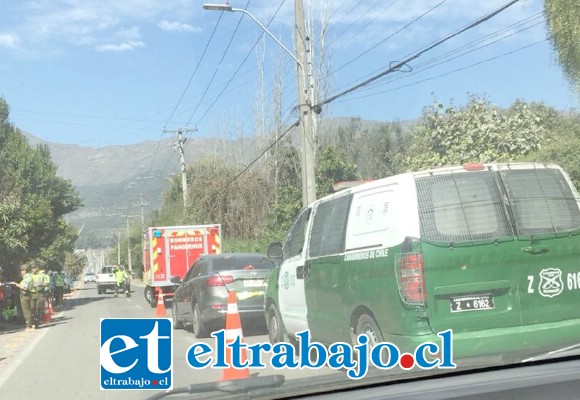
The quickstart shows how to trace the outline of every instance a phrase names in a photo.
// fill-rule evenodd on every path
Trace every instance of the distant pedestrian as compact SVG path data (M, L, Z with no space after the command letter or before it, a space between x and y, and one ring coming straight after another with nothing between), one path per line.
M117 297L119 289L127 294L129 293L127 286L128 273L127 275L127 273L122 266L117 266L114 272L116 284L115 289L115 297Z
M64 279L61 272L56 272L53 274L54 280L54 290L55 306L62 304L64 291Z

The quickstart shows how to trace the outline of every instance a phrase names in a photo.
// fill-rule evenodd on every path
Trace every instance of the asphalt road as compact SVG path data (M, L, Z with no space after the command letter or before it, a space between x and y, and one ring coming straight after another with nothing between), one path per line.
M64 304L52 317L52 321L35 331L25 331L21 328L14 329L0 336L0 399L76 400L113 399L144 399L156 393L155 391L102 391L99 384L100 372L99 350L100 346L100 318L153 318L156 311L147 304L142 294L143 287L134 281L131 288L135 291L131 297L120 296L116 298L111 294L98 295L95 283L79 284L73 292L66 296ZM185 356L188 348L199 340L187 329L173 330L173 348L174 388L198 383L217 382L223 380L223 371L207 368L194 370L187 364ZM287 387L290 380L299 379L313 382L315 377L327 377L334 380L343 377L341 373L333 370L291 369L275 370L264 357L265 369L250 369L250 376L285 375ZM244 327L244 341L248 344L269 341L264 329L250 329ZM214 338L200 340L213 346ZM171 317L171 309L167 306L167 316Z

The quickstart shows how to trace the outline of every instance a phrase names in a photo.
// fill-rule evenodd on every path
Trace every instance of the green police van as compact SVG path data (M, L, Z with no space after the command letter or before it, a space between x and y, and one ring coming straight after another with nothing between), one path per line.
M455 358L510 353L531 354L580 343L580 198L569 177L559 166L534 163L470 164L402 174L366 183L322 198L302 210L289 230L284 244L270 245L270 255L280 251L282 261L268 281L265 310L271 342L292 341L295 333L308 329L313 340L328 344L339 342L355 343L358 334L365 333L375 342L388 341L409 352L425 341L438 342L437 333L452 328Z

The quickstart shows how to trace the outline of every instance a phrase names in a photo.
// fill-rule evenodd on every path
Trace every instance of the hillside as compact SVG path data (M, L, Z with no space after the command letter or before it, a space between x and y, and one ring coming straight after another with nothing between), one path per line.
M53 160L58 168L58 175L71 181L79 191L84 203L84 207L67 216L67 220L82 230L78 245L83 247L114 243L109 237L119 230L126 230L127 215L141 215L140 201L147 205L143 208L146 220L149 213L161 206L163 193L167 186L168 178L180 172L178 151L171 150L176 138L167 138L160 142L149 141L128 145L118 145L95 148L71 144L63 144L43 141L31 134L24 132L32 145L45 144L49 147ZM259 139L246 137L235 140L230 140L207 138L189 138L184 146L184 150L187 164L209 156L214 156L244 165L253 160L265 145L260 147L257 143L270 143L272 138ZM340 127L346 126L352 121L348 118L339 118L325 121L319 134L332 137L333 133ZM367 129L377 126L380 122L363 120L362 125ZM298 144L298 135L291 131L289 136L294 143ZM141 223L138 219L130 218L130 224ZM407 127L412 124L406 121L403 126Z

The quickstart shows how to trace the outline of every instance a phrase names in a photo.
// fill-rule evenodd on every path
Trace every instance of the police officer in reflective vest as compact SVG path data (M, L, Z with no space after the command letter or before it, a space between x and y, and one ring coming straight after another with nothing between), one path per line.
M29 271L30 267L26 265L21 265L21 274L22 278L19 283L11 282L12 284L20 289L20 301L23 315L25 320L26 326L26 330L33 329L36 325L35 313L33 312L32 303L32 291L34 285L32 275Z
M32 277L33 285L31 291L32 294L31 305L34 322L34 328L37 328L41 321L44 313L44 304L50 283L50 278L39 269L38 265L33 265L32 270Z
M114 273L115 277L116 284L115 291L115 297L117 297L119 288L127 294L129 293L126 285L126 281L128 277L128 275L124 268L120 266L117 266L117 268Z

